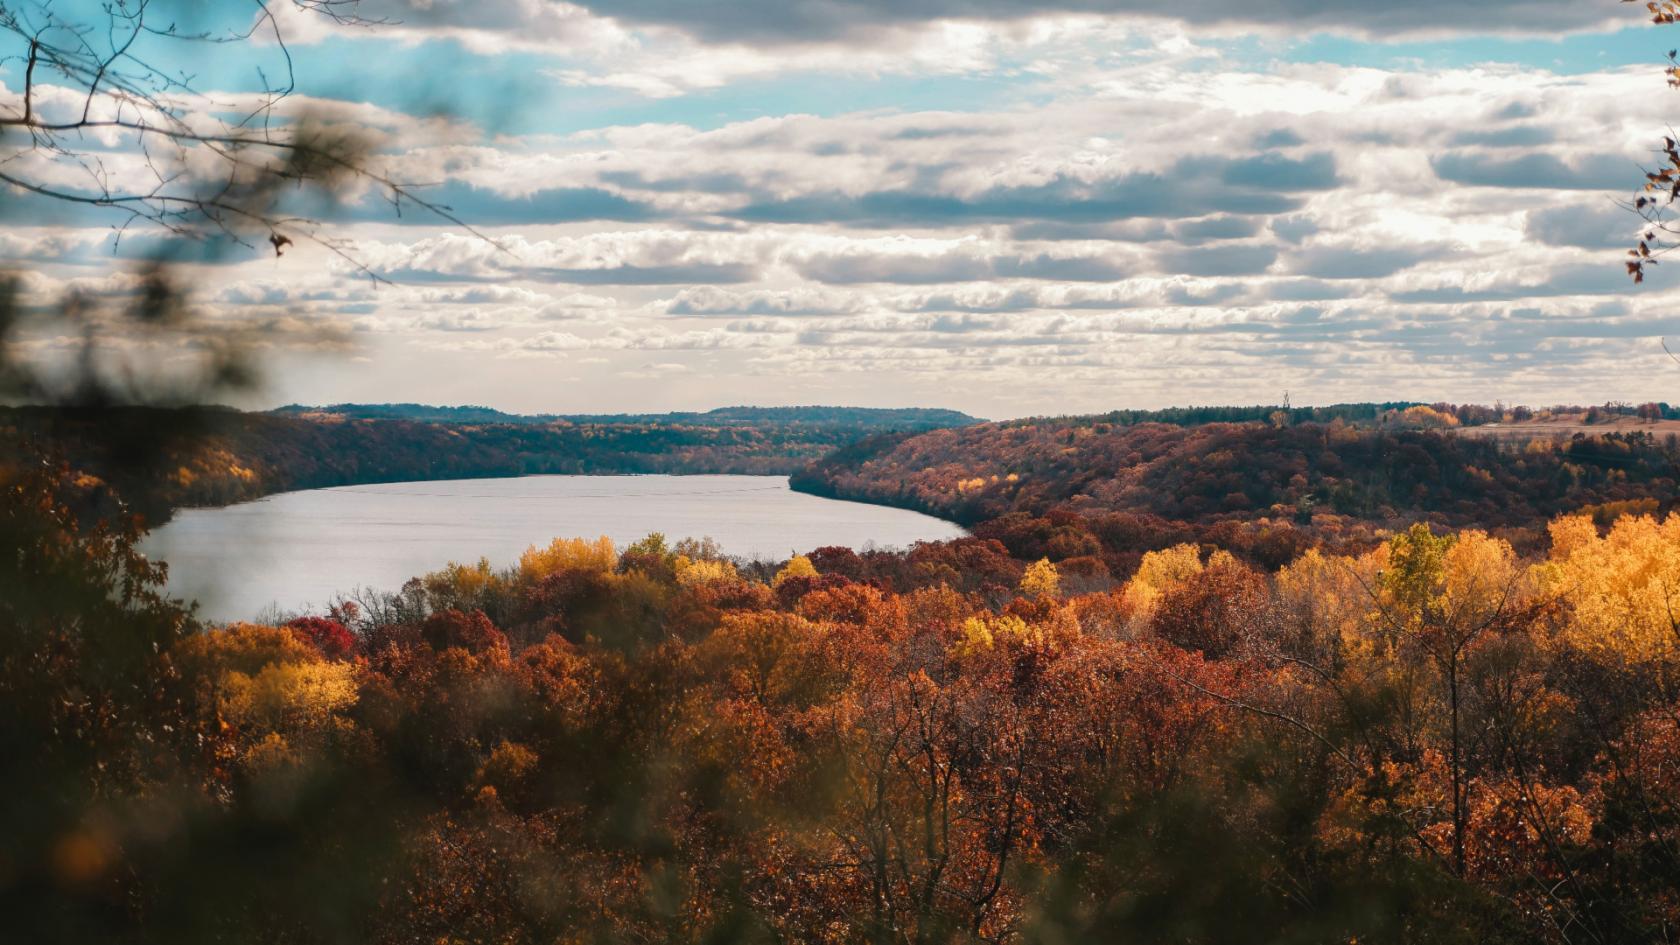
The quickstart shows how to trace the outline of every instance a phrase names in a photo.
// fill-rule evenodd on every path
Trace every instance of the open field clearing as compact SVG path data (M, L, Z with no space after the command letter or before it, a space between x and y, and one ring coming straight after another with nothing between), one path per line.
M1680 421L1674 420L1649 421L1633 417L1619 417L1612 420L1587 424L1579 414L1554 418L1516 423L1490 424L1461 428L1455 432L1465 436L1501 439L1534 439L1571 437L1576 434L1601 435L1613 433L1648 433L1658 436L1680 434Z

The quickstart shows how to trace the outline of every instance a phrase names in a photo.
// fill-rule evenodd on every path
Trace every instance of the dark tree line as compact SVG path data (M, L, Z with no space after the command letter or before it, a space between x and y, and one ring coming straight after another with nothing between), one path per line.
M0 408L0 443L20 456L38 454L63 460L79 471L107 481L155 526L178 507L231 504L282 491L368 483L553 474L638 474L645 473L786 475L842 445L880 429L924 429L935 420L917 411L848 412L806 408L753 415L741 411L715 420L708 414L573 421L433 423L398 419L360 419L338 412L253 414L218 408L95 407Z

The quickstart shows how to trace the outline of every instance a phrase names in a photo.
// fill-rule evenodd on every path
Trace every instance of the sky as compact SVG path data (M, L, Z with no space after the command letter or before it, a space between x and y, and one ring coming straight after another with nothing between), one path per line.
M351 189L329 224L350 258L304 242L278 258L264 247L190 264L194 305L213 319L273 326L270 383L244 404L413 401L544 413L690 410L735 404L947 407L993 418L1198 404L1407 400L1537 404L1679 399L1680 366L1663 352L1663 336L1680 337L1674 262L1635 288L1620 263L1641 224L1626 208L1680 109L1680 92L1666 89L1664 56L1680 36L1647 24L1642 6L1603 0L1356 0L589 0L363 0L359 26L270 0L286 46L261 29L246 44L145 46L163 68L189 74L207 100L233 100L294 65L294 105L374 136L381 169L452 210L472 231ZM113 239L114 219L80 213L8 216L0 231L0 270L19 271L35 296L123 286L148 234ZM224 27L250 25L253 4L153 0ZM0 113L18 110L24 62L0 37ZM123 140L95 141L118 180L141 172ZM70 187L82 167L36 167Z

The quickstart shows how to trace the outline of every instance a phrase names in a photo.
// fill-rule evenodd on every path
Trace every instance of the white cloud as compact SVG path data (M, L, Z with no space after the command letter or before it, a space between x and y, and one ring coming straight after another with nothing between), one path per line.
M1666 267L1636 294L1617 267L1620 242L1636 223L1611 203L1641 180L1635 166L1667 125L1659 78L1642 69L1567 76L1513 65L1422 72L1284 62L1263 70L1173 59L1200 56L1201 34L1168 27L1142 53L1090 54L1070 31L1078 22L1132 36L1106 19L1040 17L951 28L956 70L1014 71L1022 93L951 109L767 116L706 129L670 123L599 127L576 133L490 139L367 106L343 106L338 120L379 124L394 172L495 201L529 199L531 212L497 218L490 242L434 224L396 225L359 217L343 225L357 256L399 283L377 289L310 249L195 270L204 297L236 314L348 317L369 338L482 368L508 387L542 378L525 360L588 365L592 396L608 396L610 380L677 364L727 390L780 391L816 376L857 377L860 391L967 391L977 412L1008 416L1018 395L1062 410L1136 402L1250 399L1287 389L1340 396L1518 397L1549 382L1660 395L1654 335L1679 334ZM32 291L128 292L133 282L87 278L104 232L10 228L0 233L0 257L36 270ZM655 61L663 49L728 60L731 47L683 36L649 43L638 28L612 24L629 74L698 60ZM557 191L633 208L617 217L542 214ZM529 8L535 43L569 42L581 14ZM719 68L715 81L786 68L781 41ZM883 22L894 42L923 42L933 25ZM444 5L441 23L466 8Z

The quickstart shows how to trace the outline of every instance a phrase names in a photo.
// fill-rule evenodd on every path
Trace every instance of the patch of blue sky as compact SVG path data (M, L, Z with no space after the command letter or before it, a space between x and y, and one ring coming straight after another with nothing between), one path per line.
M450 40L411 42L379 38L372 32L351 37L335 37L291 49L301 95L363 103L412 115L454 114L474 122L491 134L522 134L538 128L551 107L555 80L545 73L553 67L550 58L532 53L509 51L490 56L477 54Z
M856 112L941 110L981 112L1029 99L1031 85L1007 63L996 73L964 75L888 74L875 76L802 70L742 78L719 86L692 89L670 97L651 97L626 88L568 83L559 76L568 71L590 72L590 64L535 52L506 51L487 56L446 38L416 42L381 38L371 32L290 47L291 67L298 95L358 102L417 116L446 113L468 119L493 135L567 134L615 125L680 124L704 130L765 116L808 114L825 117ZM144 50L148 62L172 76L187 78L200 91L249 92L286 83L286 57L272 44L223 45L166 41L152 36ZM19 85L21 60L0 68L0 78ZM0 44L0 57L11 51Z
M559 75L599 70L600 63L529 51L478 52L448 38L414 42L381 38L376 28L291 48L298 93L361 102L413 115L452 113L471 120L493 135L568 134L613 125L676 123L704 130L764 116L807 114L825 117L857 112L938 110L977 113L1050 101L1067 92L1039 79L1031 53L982 72L958 75L919 73L863 75L793 68L660 98L613 86L568 84ZM1260 68L1279 60L1413 71L1511 63L1570 75L1644 65L1658 70L1669 47L1680 44L1680 32L1634 26L1614 32L1542 38L1463 37L1389 43L1324 33L1293 41L1252 37L1208 43L1225 55L1181 60L1174 65L1185 72L1224 68ZM285 59L273 44L215 45L142 37L136 50L167 73L191 76L196 88L247 91L284 81ZM224 32L249 27L250 6L200 0L154 0L153 11L180 12L180 20L157 15L153 24L176 22L181 32ZM1113 67L1148 60L1155 54L1142 30L1133 45L1087 50L1074 58ZM97 21L102 0L58 0L52 7L66 20ZM0 57L18 53L15 37L0 36ZM0 73L13 86L20 71L14 62Z
M672 121L704 130L760 117L798 114L828 117L853 113L943 111L978 113L994 110L1020 98L1025 93L1018 79L994 75L951 76L899 75L868 77L806 72L792 76L754 78L711 89L697 90L676 98L656 100L625 96L598 109L582 102L577 115L585 125ZM576 90L562 89L557 98L564 99Z
M1332 34L1317 34L1281 47L1257 40L1238 40L1232 48L1240 55L1262 58L1268 55L1292 62L1331 64L1407 71L1474 67L1492 64L1515 64L1568 76L1640 66L1662 69L1666 52L1680 44L1680 30L1665 31L1648 25L1606 33L1579 33L1550 38L1511 38L1492 36L1471 36L1423 41L1385 42L1356 39Z
M610 86L570 84L559 76L573 70L588 72L587 64L531 52L503 52L489 57L447 39L408 44L365 36L337 38L292 50L301 94L358 101L419 116L446 110L471 120L495 135L568 134L612 125L679 124L705 130L760 117L799 114L823 116L874 111L958 110L978 113L1020 100L1029 93L1020 76L1007 71L962 76L898 75L864 76L803 71L751 77L662 98Z
M1056 93L1037 79L1028 61L998 63L995 69L966 75L912 74L862 75L794 69L660 98L613 86L568 84L559 74L590 71L590 63L532 52L479 53L446 39L412 43L385 40L365 34L293 49L301 91L324 97L352 99L415 115L452 109L496 134L568 134L611 125L680 124L704 130L761 117L804 113L824 117L860 112L941 110L976 113L1052 100ZM1253 67L1280 60L1412 71L1505 64L1573 74L1642 66L1660 68L1669 43L1680 44L1680 34L1638 26L1610 33L1577 34L1554 38L1509 38L1482 36L1388 43L1321 33L1292 43L1250 37L1215 44L1227 55L1177 62L1183 71ZM1100 55L1111 64L1147 60L1151 51L1142 45L1135 49L1106 49Z
M191 41L187 37L234 38L252 29L255 4L194 0L152 0L143 7L145 31L134 37L132 14L141 12L141 7L130 2L125 13L109 0L39 0L9 7L8 11L18 18L18 30L40 37L43 43L74 52L87 51L99 56L126 45L131 56L170 74L192 73L195 62L229 47L225 44ZM28 47L27 40L17 32L0 33L0 54L9 54Z

